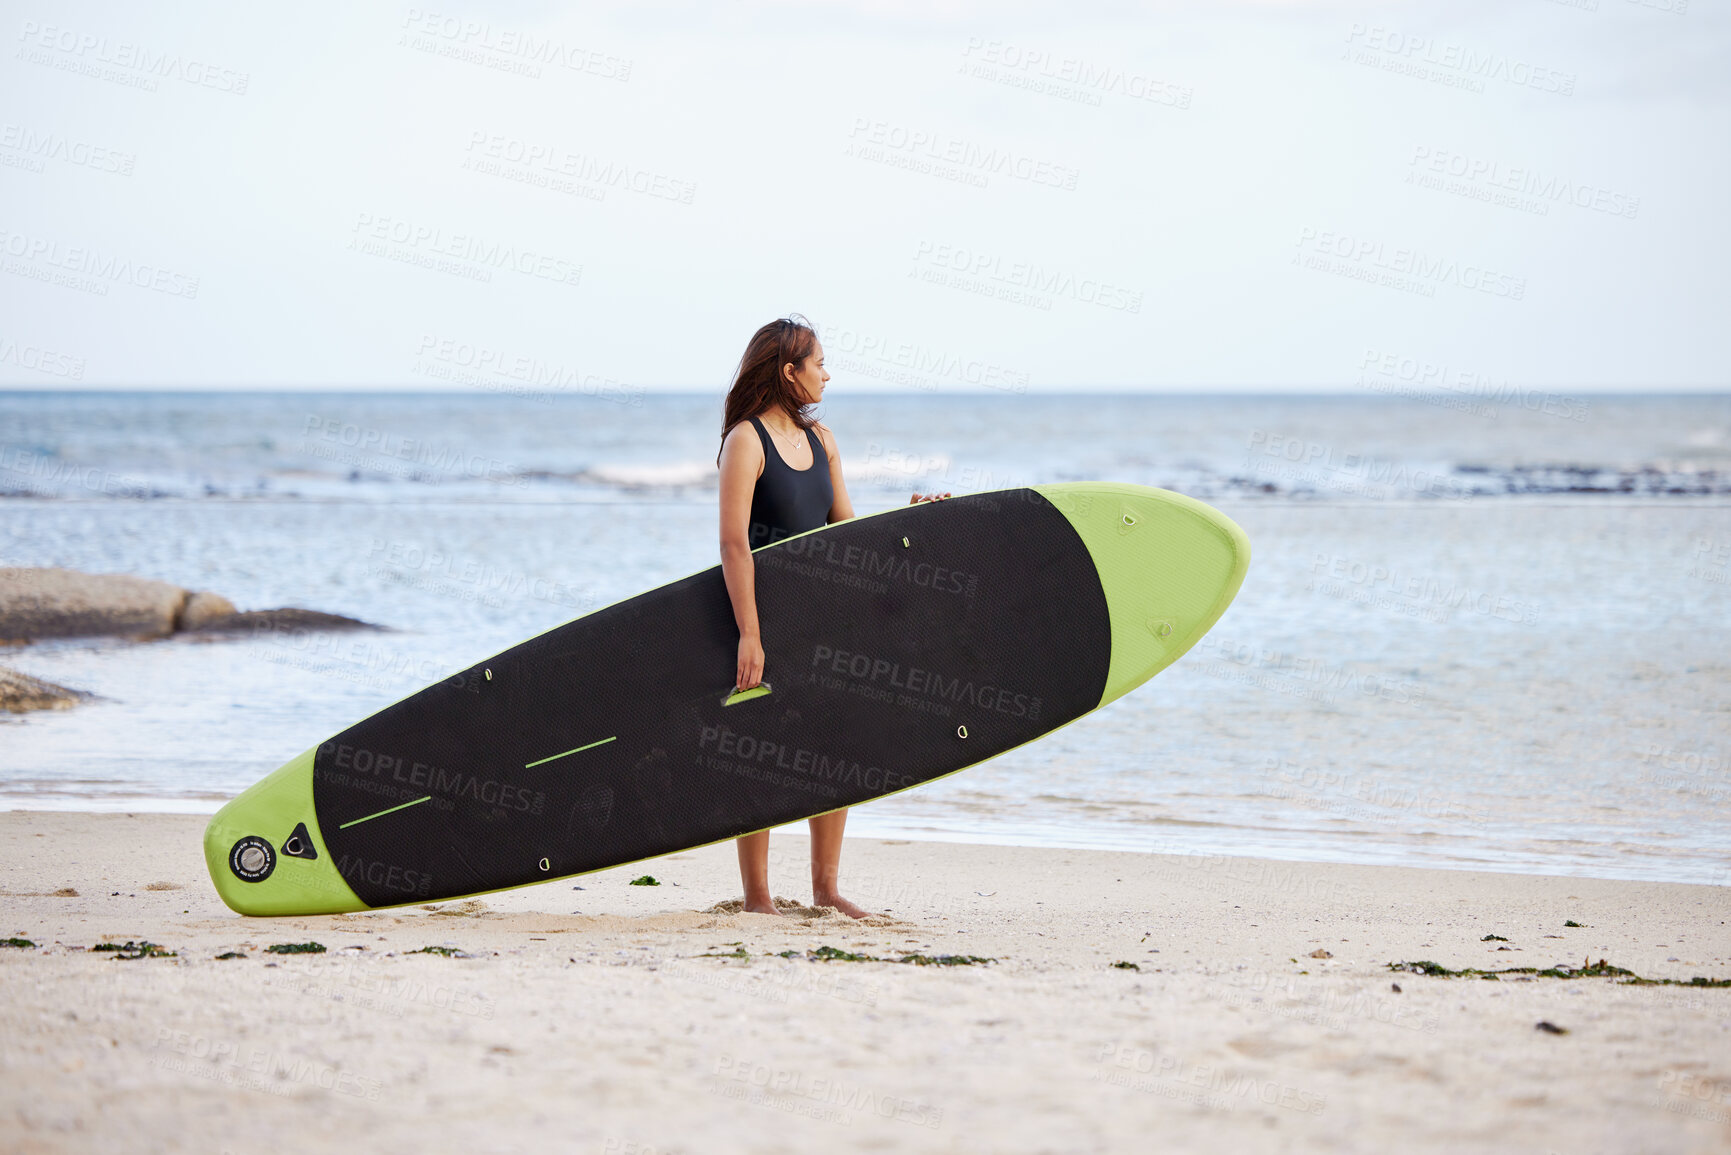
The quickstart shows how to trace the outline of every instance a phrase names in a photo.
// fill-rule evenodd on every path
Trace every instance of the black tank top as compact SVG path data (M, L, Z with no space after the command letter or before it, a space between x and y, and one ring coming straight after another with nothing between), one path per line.
M811 466L804 470L793 469L784 461L761 421L756 416L749 418L764 445L764 470L755 484L751 508L748 543L752 549L826 525L835 497L826 452L815 430L807 432L814 453Z

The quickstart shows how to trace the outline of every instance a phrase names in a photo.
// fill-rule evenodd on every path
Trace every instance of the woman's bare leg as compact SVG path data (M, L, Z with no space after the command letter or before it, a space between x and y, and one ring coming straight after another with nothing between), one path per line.
M814 906L833 907L854 918L864 917L869 913L841 896L838 888L839 862L847 813L846 808L809 819L811 839L811 868Z
M775 908L770 888L768 862L769 830L737 838L737 851L744 892L744 912L778 915L779 911Z

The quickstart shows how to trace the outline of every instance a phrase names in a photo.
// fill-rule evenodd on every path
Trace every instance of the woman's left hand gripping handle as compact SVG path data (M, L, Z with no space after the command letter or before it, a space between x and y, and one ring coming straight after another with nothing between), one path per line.
M761 682L765 664L765 656L759 637L751 635L741 636L739 644L736 680L736 688L740 690L750 689Z

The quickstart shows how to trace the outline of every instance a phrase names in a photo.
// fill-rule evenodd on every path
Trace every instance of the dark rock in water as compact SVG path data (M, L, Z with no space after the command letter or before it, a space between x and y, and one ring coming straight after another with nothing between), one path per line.
M225 597L206 591L196 591L187 597L176 620L176 628L183 631L200 629L224 618L232 616L237 612L234 604Z
M384 628L359 620L313 610L289 607L271 610L236 612L212 619L186 632L213 635L242 632L275 631L315 631L380 630Z
M88 693L69 689L0 665L0 711L20 713L36 710L68 708L90 697Z
M210 637L261 630L325 631L381 628L355 619L299 608L238 612L229 599L207 591L189 591L169 583L127 575L95 575L67 569L10 567L0 569L0 641L20 642L43 639L92 636L114 636L153 640L179 633Z

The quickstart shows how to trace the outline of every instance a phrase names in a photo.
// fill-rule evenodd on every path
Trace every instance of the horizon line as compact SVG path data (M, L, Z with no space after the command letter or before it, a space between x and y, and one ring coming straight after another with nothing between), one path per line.
M1331 396L1394 400L1477 395L1467 391L1439 387L1375 388L1364 385L1321 385L1142 386L1074 385L1006 390L983 386L966 386L932 390L844 386L846 395L911 398L977 396L999 394L1012 397L1041 396L1174 396L1181 397L1242 396ZM578 399L614 400L578 390L532 390L433 388L422 385L306 383L297 385L97 384L46 385L0 381L0 394L101 394L105 393L174 394L375 394L453 397L520 397L521 393ZM1504 382L1497 391L1608 396L1696 396L1731 395L1731 384L1671 384L1642 387L1610 384L1517 384ZM722 397L728 389L724 386L627 386L644 396L685 397Z

